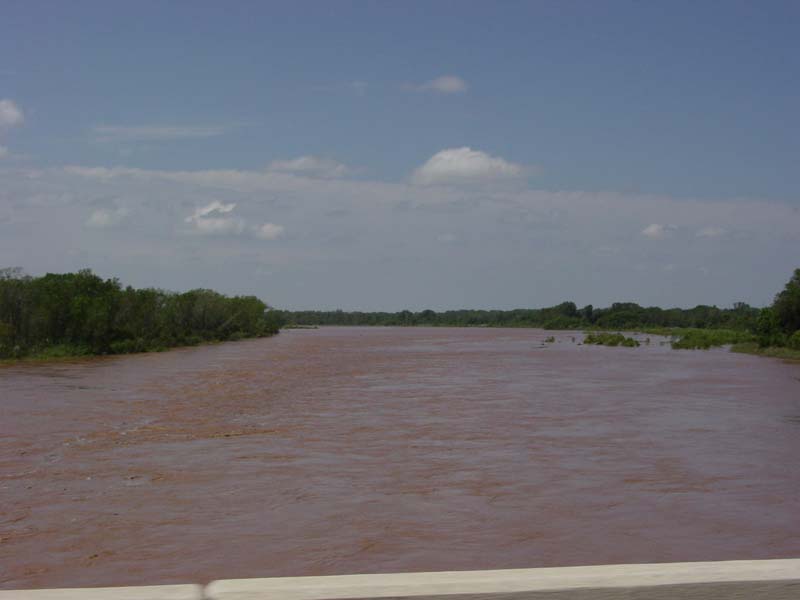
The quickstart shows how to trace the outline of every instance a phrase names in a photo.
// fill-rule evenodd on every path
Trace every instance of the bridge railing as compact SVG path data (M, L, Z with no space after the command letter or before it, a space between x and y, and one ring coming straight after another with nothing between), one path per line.
M0 591L0 600L341 600L399 599L420 600L780 600L800 600L800 559L775 559L771 560L615 565L524 569L304 577L223 580L215 581L205 586L189 584L185 585L103 588L25 590Z

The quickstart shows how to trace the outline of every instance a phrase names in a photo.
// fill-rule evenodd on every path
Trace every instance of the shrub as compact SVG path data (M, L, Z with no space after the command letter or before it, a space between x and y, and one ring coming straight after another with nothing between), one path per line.
M792 349L796 350L800 350L800 330L793 333L787 340L787 346Z
M754 340L754 336L748 332L720 329L689 329L679 333L679 339L672 342L672 349L708 349L725 345L749 342Z
M625 336L619 333L608 333L602 332L587 335L584 340L585 344L612 346L638 347L640 345L638 341L633 338Z

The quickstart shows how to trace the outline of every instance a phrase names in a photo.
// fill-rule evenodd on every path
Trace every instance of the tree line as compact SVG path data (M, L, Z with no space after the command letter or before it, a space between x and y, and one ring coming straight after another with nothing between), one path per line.
M606 308L578 307L572 301L541 309L371 312L349 311L288 311L271 309L255 296L226 296L205 288L178 293L150 288L123 287L117 279L103 279L89 270L32 277L17 269L0 269L0 358L141 352L177 346L273 335L283 326L346 325L494 327L533 327L549 329L646 330L684 330L686 347L700 347L755 339L760 347L786 347L800 351L800 269L796 269L792 277L770 306L761 309L737 302L730 308L700 305L690 309L646 307L633 303L615 303ZM748 336L729 335L738 331Z
M729 308L701 305L688 309L674 308L644 307L634 303L615 303L606 308L595 308L590 304L579 309L574 302L564 302L552 307L537 309L491 310L450 310L438 312L433 310L388 312L335 311L280 311L280 319L290 326L339 325L510 327L532 327L548 329L669 330L723 330L751 333L761 347L787 347L800 350L800 269L796 269L792 277L770 306L760 309L738 301ZM737 339L735 335L718 339Z
M48 274L41 277L30 277L17 268L0 270L0 358L16 358L34 355L46 356L96 354L112 354L158 350L176 346L271 335L277 333L281 324L278 314L255 296L228 297L208 289L196 289L181 294L155 289L138 289L128 286L123 288L117 279L103 279L88 270L63 274Z
M738 302L733 308L721 309L714 306L698 306L692 309L644 307L634 303L615 303L609 308L594 308L591 304L579 309L573 302L564 302L556 306L538 309L490 310L450 310L438 312L432 310L388 312L304 311L281 311L282 318L290 325L348 325L439 326L532 327L548 329L585 329L589 328L608 329L663 328L721 328L744 329L754 327L758 319L760 310Z

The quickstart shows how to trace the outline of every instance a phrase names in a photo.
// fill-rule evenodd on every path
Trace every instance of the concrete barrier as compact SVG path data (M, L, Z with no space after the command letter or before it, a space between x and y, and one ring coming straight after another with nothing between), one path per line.
M800 600L800 559L782 560L709 562L574 567L368 575L226 580L212 582L206 589L206 598L210 600L318 600L392 598L413 598L417 600L431 600L449 596L459 596L459 600L689 600Z
M363 600L383 598L428 600L800 600L800 559L619 565L479 571L467 571L223 580L213 582L205 587L194 585L0 591L0 600L341 600Z
M203 585L185 584L183 585L145 586L129 587L107 587L56 589L20 590L0 591L0 600L204 600L204 594Z

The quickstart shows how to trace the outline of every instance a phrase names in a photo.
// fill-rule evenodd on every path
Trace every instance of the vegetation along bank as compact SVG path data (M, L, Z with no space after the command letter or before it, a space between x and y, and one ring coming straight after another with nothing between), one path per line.
M732 350L800 360L800 268L796 270L770 306L761 309L737 302L730 308L700 305L690 309L646 307L633 303L615 303L609 308L577 307L572 301L542 309L371 312L271 310L263 301L253 296L229 297L204 288L178 293L149 288L122 287L117 279L102 279L88 270L64 274L48 274L38 278L26 275L19 269L0 269L0 358L49 357L140 352L185 345L273 335L283 328L313 328L320 325L524 327L591 331L585 342L607 345L636 346L634 339L601 332L636 331L673 337L673 349L688 349L732 345Z
M171 347L272 335L278 332L280 324L277 314L262 301L254 296L229 297L210 290L198 289L182 293L174 293L156 289L123 288L117 279L103 279L87 270L64 274L50 274L40 277L27 276L18 269L0 269L0 359L31 357L48 358L67 356L110 354L162 350Z
M452 310L437 312L432 310L388 312L332 311L280 311L281 320L294 327L330 325L501 327L531 327L557 330L617 331L635 331L672 337L675 349L701 349L729 345L736 351L800 359L800 269L796 269L792 277L770 306L760 309L737 301L731 308L701 305L689 309L646 307L633 303L615 303L609 308L594 308L591 304L579 309L573 302L565 302L552 307L537 309L491 310ZM596 334L586 342L607 345L635 345L630 338L603 337Z

